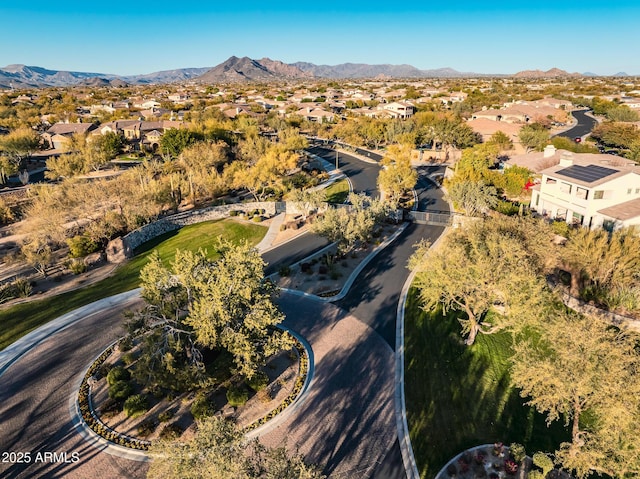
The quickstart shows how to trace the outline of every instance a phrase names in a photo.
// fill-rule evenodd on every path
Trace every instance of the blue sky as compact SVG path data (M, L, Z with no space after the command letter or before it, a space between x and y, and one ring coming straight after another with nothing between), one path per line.
M86 71L126 75L189 67L212 67L231 56L268 57L286 62L306 61L318 64L359 63L407 63L423 69L450 67L459 71L483 73L513 73L525 69L547 69L556 67L572 72L593 72L603 75L625 72L640 75L640 1L614 0L609 2L548 0L474 2L458 0L413 2L337 1L295 2L242 0L222 3L204 0L133 0L87 1L71 0L27 2L0 0L0 67L17 63L59 70Z

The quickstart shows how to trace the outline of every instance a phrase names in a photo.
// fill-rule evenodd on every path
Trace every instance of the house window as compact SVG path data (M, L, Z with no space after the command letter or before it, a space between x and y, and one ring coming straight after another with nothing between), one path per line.
M604 195L604 191L602 190L597 190L599 191L594 191L594 195L593 198L596 199L603 199Z
M567 210L565 209L559 208L557 211L556 215L556 219L559 220L566 221L567 214Z
M584 216L578 213L574 212L572 216L572 223L576 225L578 224L582 225L583 224Z
M578 187L577 188L576 193L576 197L581 199L585 199L585 201L588 197L588 190L584 188Z
M572 190L572 185L563 182L561 183L560 184L560 192L568 194L570 194Z
M636 188L635 191L636 196L638 194L640 194L640 188Z
M631 194L633 190L631 189L633 188L628 188L627 193L629 195Z
M546 184L556 184L557 182L556 180L551 178L547 178L546 180Z

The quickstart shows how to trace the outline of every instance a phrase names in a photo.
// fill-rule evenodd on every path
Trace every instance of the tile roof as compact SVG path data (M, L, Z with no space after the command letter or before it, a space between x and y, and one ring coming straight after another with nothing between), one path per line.
M633 218L640 217L640 197L632 200L609 207L599 210L598 213L621 221L625 221Z

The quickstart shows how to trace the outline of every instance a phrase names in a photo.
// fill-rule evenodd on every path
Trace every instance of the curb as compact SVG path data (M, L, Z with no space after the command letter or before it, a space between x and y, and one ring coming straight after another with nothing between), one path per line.
M396 322L396 345L395 350L396 356L395 379L395 404L397 433L402 457L407 479L420 479L420 475L415 458L411 443L407 418L404 384L404 323L405 309L409 290L418 271L412 270L403 287L398 304ZM436 247L449 230L449 227L447 227L430 248Z
M282 325L277 326L295 337L302 345L306 352L308 361L308 368L305 380L303 385L295 400L280 413L264 424L248 432L245 436L250 439L261 436L275 428L292 414L304 401L308 395L310 386L313 381L315 366L313 350L311 346L306 339L296 332L289 328Z
M106 306L111 306L133 300L139 296L141 288L132 290L102 299L78 308L59 317L45 324L24 336L19 339L0 352L0 376L2 376L11 365L32 349L40 344L53 335L69 327L91 315L99 313Z
M314 294L292 289L284 288L280 288L282 291L322 302L335 302L344 298L348 293L351 287L361 272L376 255L388 246L402 234L407 227L407 223L403 223L389 238L379 245L366 256L358 265L346 280L340 292L336 295L328 297L322 297ZM335 242L326 246L317 252L313 256L320 255L329 250L337 244ZM289 266L296 267L300 264L307 261L311 256L309 256ZM279 273L273 273L270 278L278 274Z
M82 417L79 407L78 393L87 370L102 353L102 352L94 358L80 375L74 380L73 387L73 391L69 399L69 412L74 427L87 443L102 452L115 456L130 460L141 462L145 462L150 460L150 456L143 451L125 447L112 443L99 435L88 426Z

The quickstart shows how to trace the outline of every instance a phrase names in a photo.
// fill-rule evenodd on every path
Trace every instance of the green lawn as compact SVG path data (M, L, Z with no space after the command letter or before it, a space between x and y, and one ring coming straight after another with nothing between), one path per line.
M349 184L346 179L342 179L337 181L333 183L324 190L326 195L326 201L330 203L344 203L346 200L349 193Z
M441 312L427 313L420 309L416 291L412 290L408 300L405 319L405 388L408 422L413 449L422 478L433 478L452 457L472 446L501 441L507 445L516 442L523 444L530 455L537 451L554 452L562 441L569 440L568 432L557 422L548 429L542 416L529 407L522 405L524 401L510 384L508 370L512 337L507 333L480 335L472 347L464 346L460 334L460 326L454 316L443 317Z
M265 235L267 227L226 219L187 226L177 231L168 233L146 243L136 251L137 255L128 262L119 267L112 276L87 287L41 300L32 301L4 309L0 311L0 351L24 335L51 320L74 309L100 299L138 287L140 270L147 262L147 257L153 250L157 250L164 261L170 260L174 257L176 249L196 251L200 248L206 249L209 257L215 257L216 253L215 246L216 240L220 236L236 243L245 239L251 244L257 244Z

